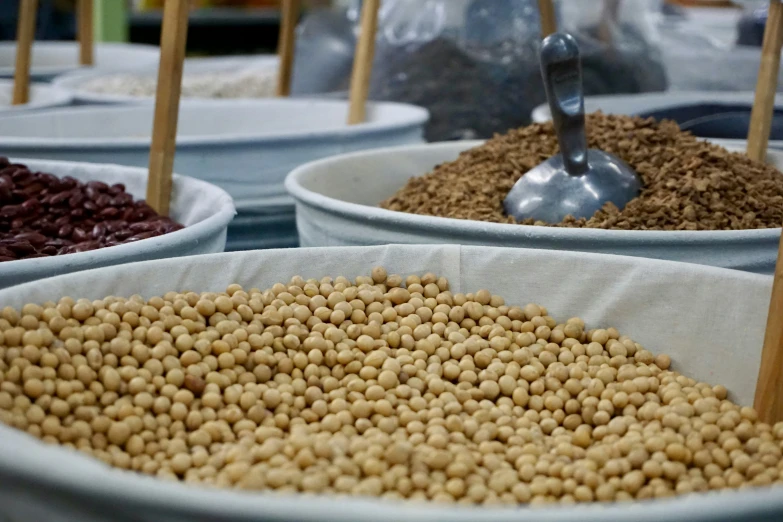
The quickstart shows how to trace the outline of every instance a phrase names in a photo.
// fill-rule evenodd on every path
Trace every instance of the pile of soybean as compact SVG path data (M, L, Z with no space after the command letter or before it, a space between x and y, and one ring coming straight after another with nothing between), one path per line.
M485 290L466 294L450 292L447 279L431 274L403 278L376 267L368 277L303 280L301 276L263 291L232 285L223 293L172 292L151 299L109 297L96 301L68 299L1 310L0 325L0 420L47 442L82 451L116 467L189 483L254 490L371 496L468 504L536 504L646 499L783 482L783 423L773 426L758 421L755 410L729 402L726 388L695 381L670 369L670 358L652 353L613 328L588 328L580 318L557 321L540 305L514 306Z
M641 175L644 186L639 196L620 209L609 203L588 219L576 219L570 216L558 224L527 220L520 223L528 225L631 230L736 230L778 228L783 221L783 175L774 167L751 160L743 153L733 153L718 145L708 143L680 129L675 122L597 113L586 116L588 146L617 155ZM455 161L442 164L429 173L412 179L394 195L380 204L387 209L415 214L504 223L517 223L514 219L504 213L503 201L516 181L528 171L559 152L558 141L550 122L530 125L490 139L485 144L462 153Z

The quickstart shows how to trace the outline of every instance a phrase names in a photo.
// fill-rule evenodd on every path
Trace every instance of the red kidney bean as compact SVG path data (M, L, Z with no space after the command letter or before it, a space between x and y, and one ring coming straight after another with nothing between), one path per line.
M158 235L156 232L152 231L147 231L149 232L142 232L128 238L125 242L134 242L142 239L146 239L157 236Z
M68 202L70 207L74 208L82 205L86 198L85 195L80 192L74 192L70 197Z
M11 179L16 183L20 183L30 178L32 174L29 170L25 169L15 169L11 175Z
M38 233L32 232L26 232L24 233L18 234L15 236L17 240L23 241L27 241L35 246L42 246L46 242L47 238L43 235Z
M107 207L98 212L97 217L105 219L111 219L116 217L120 212L117 208L111 207Z
M13 217L19 214L22 210L20 205L4 205L0 210L0 217Z
M21 206L25 211L26 212L35 211L39 206L40 208L41 204L37 199L28 199L21 204Z
M71 235L72 240L78 243L85 241L89 238L87 232L80 228L74 228L74 229Z
M31 171L23 165L10 163L7 158L0 157L0 262L15 259L27 259L87 251L150 238L178 230L184 226L166 217L159 216L143 201L135 201L122 184L109 185L98 180L82 183L69 176L58 178L51 174Z
M153 222L140 222L136 223L133 223L128 226L128 229L134 232L144 232L153 230L157 227L157 223Z
M68 191L62 191L51 197L51 205L57 205L62 204L67 202L71 196L71 193Z
M109 185L103 182L95 180L96 181L90 181L85 185L89 188L93 188L101 192L105 191L109 189Z
M36 252L36 250L30 242L26 241L17 241L8 245L7 244L7 248L13 252L19 255L25 255Z
M94 239L101 239L107 235L106 225L102 223L98 223L93 227L91 234Z
M120 230L116 232L115 232L114 236L116 240L123 241L127 240L127 239L133 235L133 234L134 233L129 230L125 229L126 230Z
M111 197L107 194L101 194L95 200L95 204L100 208L108 207L111 201Z

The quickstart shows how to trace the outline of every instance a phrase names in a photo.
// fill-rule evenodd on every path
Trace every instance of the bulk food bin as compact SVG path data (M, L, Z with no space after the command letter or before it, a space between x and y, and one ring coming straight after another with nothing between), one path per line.
M85 67L78 64L79 44L74 41L51 41L41 42L35 41L32 47L30 77L32 81L50 81L58 75ZM149 45L121 43L101 43L95 43L94 52L94 65L91 67L97 69L120 70L131 68L153 66L158 62L160 54L159 47ZM16 50L16 42L0 42L0 78L13 78Z
M390 148L334 157L302 166L293 171L286 181L286 187L296 201L297 225L301 247L371 245L390 243L448 243L535 248L617 254L687 262L768 274L773 273L781 230L773 229L734 231L636 231L525 226L435 217L391 211L379 207L380 202L391 196L411 178L423 175L442 163L455 160L461 152L477 146L483 142L460 142ZM769 151L768 160L779 168L783 167L783 152Z
M218 90L229 98L239 98L252 97L240 95L243 90L239 84L240 81L259 81L254 90L269 90L268 96L275 96L279 58L275 55L260 56L232 56L208 58L193 58L185 59L183 67L183 87L182 98L188 98L190 93L203 91L206 87L205 83L228 82ZM77 70L56 77L52 84L72 94L77 104L118 104L150 102L154 101L154 88L147 94L148 89L154 86L158 73L156 65L118 70ZM132 85L137 94L129 94L127 89Z
M263 289L297 275L307 278L368 275L374 266L383 265L390 274L433 273L448 278L453 292L473 292L485 288L505 297L508 304L541 303L557 319L578 316L596 327L614 326L655 353L670 353L675 371L728 388L732 400L744 405L752 403L772 280L763 276L696 265L610 255L487 247L440 245L391 245L387 246L255 251L150 261L65 275L0 291L0 303L18 308L27 303L40 303L66 296L93 299L140 294L146 299L172 291L223 292L230 283ZM783 518L783 491L781 486L706 494L644 502L529 508L524 506L508 508L380 501L370 498L332 498L278 493L240 492L160 480L147 476L111 468L82 454L50 445L5 425L0 425L0 501L11 520L88 520L98 522L114 520L170 522L188 520L235 522L280 521L431 521L657 522L668 520L686 522L770 522ZM732 314L719 313L715 305L724 302L731 295Z
M48 257L0 262L0 288L62 274L106 266L170 257L223 252L225 247L227 226L235 214L233 202L226 192L210 183L174 174L170 217L186 227L164 235L91 251ZM101 181L109 184L122 183L135 199L145 199L147 176L147 170L110 164L92 164L77 162L51 161L13 158L12 162L24 164L30 169L53 174L59 177L70 176L81 181Z
M72 97L67 91L47 84L35 83L30 84L28 103L17 105L12 105L13 95L13 80L4 79L0 79L0 115L10 114L34 110L65 106L69 105L72 101Z
M257 221L238 225L243 247L259 248L272 238L281 246L296 244L292 199L287 194L283 184L286 174L303 163L341 153L373 148L423 142L422 129L428 117L427 111L414 106L392 103L370 103L366 123L350 126L346 123L348 102L336 101L273 98L260 100L188 100L180 104L175 171L218 185L231 195L240 211L239 217L288 216L276 225ZM0 150L11 156L112 163L134 166L147 166L154 108L153 104L70 108L22 117L0 118ZM229 234L229 249L234 241L235 226ZM246 241L248 234L256 236L256 243Z

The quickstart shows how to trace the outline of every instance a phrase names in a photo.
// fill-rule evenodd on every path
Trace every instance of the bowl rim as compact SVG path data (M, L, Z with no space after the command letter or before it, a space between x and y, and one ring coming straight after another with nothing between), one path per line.
M36 475L14 463L6 463L0 474L14 480L18 487L37 488L44 493L86 502L98 497L103 507L120 505L124 508L132 507L140 512L211 518L229 517L233 521L257 521L261 519L280 522L292 520L365 522L372 513L372 519L379 522L396 522L402 519L411 521L500 522L538 521L543 522L624 522L630 520L637 522L657 522L672 518L694 522L712 522L743 519L748 516L772 516L783 511L783 489L780 485L755 488L751 490L725 490L664 499L619 503L599 502L574 506L560 506L537 508L524 505L510 507L448 506L384 501L367 497L343 498L301 494L275 494L203 487L176 482L170 482L124 470L113 470L112 480L92 480L93 472L84 477L70 469L47 468L46 473ZM53 447L40 450L67 451L62 448Z
M96 49L102 47L107 49L121 49L138 52L140 55L149 56L150 63L154 63L156 59L159 59L160 49L158 46L147 44L124 42L95 42ZM67 64L40 66L31 66L30 76L52 76L75 70L88 70L92 68L102 68L99 66L81 66L75 58L72 65ZM66 40L53 40L51 41L36 41L34 45L34 51L39 50L46 52L52 49L74 47L78 47L78 42ZM14 66L0 66L0 76L5 77L13 76L14 71ZM16 40L0 42L0 48L15 48Z
M615 245L620 244L637 244L642 240L648 245L659 246L668 244L698 246L729 240L737 244L777 240L781 237L782 228L739 230L696 231L626 230L582 228L546 227L477 221L413 214L339 200L316 192L304 186L307 179L330 168L359 159L366 160L374 159L376 163L381 163L390 156L397 155L410 158L427 152L450 153L450 159L443 158L442 162L451 161L457 157L458 153L483 144L482 140L475 141L447 142L390 147L339 155L304 164L296 168L286 177L285 186L298 205L303 204L334 215L367 225L420 230L424 229L432 233L468 235L485 238L489 235L496 239L541 238L565 241L591 241ZM769 154L783 156L783 152L771 150Z
M324 143L343 142L352 138L377 135L395 131L410 130L423 127L429 120L429 110L418 106L402 103L368 101L368 109L395 109L403 112L404 117L400 122L372 121L330 129L312 131L305 129L277 134L232 134L197 136L181 136L177 138L177 148L201 147L207 145L233 146L247 144L274 146L314 140ZM22 150L34 150L38 155L42 151L57 151L65 149L94 150L128 150L149 149L151 137L89 138L54 138L6 136L0 135L0 146ZM180 105L180 112L214 108L232 108L263 111L266 106L288 105L308 111L316 110L320 107L343 107L347 116L348 101L310 98L267 98L263 99L197 99L183 100ZM56 108L41 114L34 113L9 115L8 118L36 118L44 116L98 114L115 112L119 113L154 107L154 101L127 105L112 105Z
M114 264L128 256L136 256L154 252L162 247L169 247L197 242L203 238L211 236L228 227L236 212L232 198L225 190L211 183L183 175L173 174L173 186L201 186L214 195L213 211L211 215L199 222L163 235L95 250L64 255L29 259L21 259L0 263L0 273L16 271L20 277L50 271L57 268L67 261L71 267L88 267L96 262L101 265ZM33 159L13 157L8 159L14 163L19 163L37 169L44 164L46 170L72 166L76 164L84 167L96 169L110 167L121 171L129 177L140 176L148 177L146 168L104 163L96 164L85 164L68 161ZM95 261L96 252L101 258Z
M69 71L59 75L53 79L52 84L70 92L75 100L93 104L135 104L154 101L155 96L137 96L94 92L82 89L82 85L86 82L98 78L105 78L124 75L157 76L157 68L150 65L143 67L136 67L128 70L90 69L81 68ZM253 64L263 68L278 67L280 58L276 55L267 54L263 55L211 56L186 58L184 62L186 69L190 63L194 67L205 69L190 74L198 74L207 73L208 69L219 71L236 67L241 67ZM183 100L204 99L209 98L183 98Z
M748 490L728 490L629 503L601 503L533 508L527 505L507 507L452 506L444 507L431 503L424 504L391 502L363 497L346 498L222 489L161 480L155 477L109 467L96 459L30 438L30 442L40 451L27 451L12 460L15 437L32 437L27 433L14 431L0 460L0 481L13 482L14 487L38 490L40 494L75 502L96 503L102 513L112 509L135 509L144 516L170 514L175 518L228 519L234 522L283 521L293 520L363 522L370 519L380 522L416 521L499 522L539 521L544 522L655 522L672 519L694 522L712 522L743 519L749 515L773 517L783 512L783 486L779 485ZM673 261L634 258L610 254L570 252L548 252L552 256L607 258L664 267L685 266ZM711 273L716 279L724 276L761 284L767 277L708 266L699 266L698 270ZM210 266L223 266L223 261L233 256L253 258L253 252L199 255L191 259ZM172 262L171 258L136 263L133 268L140 273L150 269L165 270ZM337 250L341 255L371 247L326 247L302 249L332 257ZM76 473L73 466L51 466L50 455L66 455L71 463L82 462L87 464ZM61 275L51 280L59 285L74 279L88 279L91 273ZM1 296L27 291L35 282L0 291ZM495 247L468 246L463 248L484 252ZM112 269L105 267L92 270L92 275ZM425 248L429 245L403 245Z
M68 106L73 101L74 97L66 90L45 82L31 82L29 86L31 95L31 100L27 103L20 105L14 105L0 106L0 116L11 115L20 115L24 113L44 109ZM14 83L13 79L9 79L0 77L0 89L7 89L12 90ZM37 93L46 98L37 100L35 98Z

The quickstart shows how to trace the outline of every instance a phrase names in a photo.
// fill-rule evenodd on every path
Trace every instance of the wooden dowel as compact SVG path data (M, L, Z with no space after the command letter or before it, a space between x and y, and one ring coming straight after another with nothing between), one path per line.
M15 105L28 103L29 97L30 71L32 47L35 33L36 15L38 4L38 0L20 0L18 10L14 83L12 103Z
M279 68L277 90L277 96L290 96L295 52L295 31L301 9L301 0L282 0L281 10L282 14L279 39L278 44Z
M538 0L539 11L540 15L541 37L544 38L557 31L557 27L555 11L553 3L553 0Z
M93 0L78 0L77 7L77 23L79 47L79 63L82 65L93 65L94 61L93 40Z
M361 17L361 32L356 48L350 87L350 101L348 123L355 124L364 122L366 117L366 101L368 96L375 50L375 42L377 30L378 16L380 5L380 0L364 0Z
M748 135L747 154L751 159L758 161L765 161L773 114L774 104L780 66L781 50L783 43L783 4L778 0L773 0L769 6L769 12L765 30L761 54L761 61L758 76Z
M177 132L178 114L183 68L187 37L189 0L166 0L164 10L161 34L161 47L151 147L150 151L147 193L146 202L161 215L168 215L172 188L172 175Z
M783 236L779 247L759 372L755 393L754 405L761 421L771 424L783 421ZM751 118L750 132L748 138L748 155L758 161L765 161L773 111L783 36L783 4L776 0L770 3L768 18L763 41L762 59Z
M612 34L613 28L617 26L620 6L620 0L604 0L603 10L598 27L598 37L599 41L607 45L611 46L613 42Z

